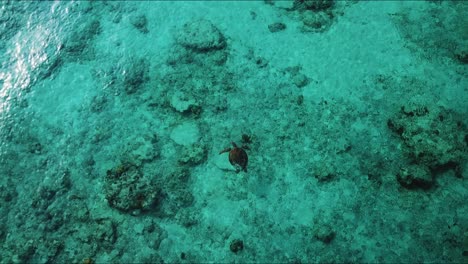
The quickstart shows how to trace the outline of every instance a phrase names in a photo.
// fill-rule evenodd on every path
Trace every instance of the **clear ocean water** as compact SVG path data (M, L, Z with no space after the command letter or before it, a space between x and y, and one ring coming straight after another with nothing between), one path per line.
M249 1L0 1L0 263L426 263L468 263L468 3L463 1L409 1L268 0Z

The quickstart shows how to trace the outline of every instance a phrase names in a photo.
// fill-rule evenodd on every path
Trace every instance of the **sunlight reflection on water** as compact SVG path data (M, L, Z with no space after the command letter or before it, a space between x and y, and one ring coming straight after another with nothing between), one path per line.
M51 17L52 13L62 10L57 8L58 2L52 3L47 3L34 7L40 7L40 9L29 11L25 15L28 19L24 27L7 29L9 30L16 31L12 38L6 42L6 48L3 55L3 61L0 70L0 84L2 84L0 91L0 113L7 111L11 108L11 101L25 95L27 90L32 86L37 79L42 66L48 62L52 57L57 55L61 46L60 31L60 21L61 16L56 14Z

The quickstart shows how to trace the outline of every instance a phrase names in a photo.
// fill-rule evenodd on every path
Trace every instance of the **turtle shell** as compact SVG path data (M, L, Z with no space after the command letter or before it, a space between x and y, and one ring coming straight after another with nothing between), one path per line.
M247 154L244 149L238 147L234 147L229 153L229 159L230 163L234 166L238 166L243 169L246 173L247 171L248 158Z

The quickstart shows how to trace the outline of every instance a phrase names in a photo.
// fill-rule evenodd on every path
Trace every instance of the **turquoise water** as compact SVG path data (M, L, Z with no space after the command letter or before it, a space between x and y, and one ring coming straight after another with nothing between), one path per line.
M460 1L270 1L142 2L88 2L82 1L28 2L0 1L0 221L0 263L367 263L468 263L468 70L468 4Z

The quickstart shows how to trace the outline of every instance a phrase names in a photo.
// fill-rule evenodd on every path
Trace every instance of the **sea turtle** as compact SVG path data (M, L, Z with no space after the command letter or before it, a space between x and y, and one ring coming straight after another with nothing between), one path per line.
M232 148L227 148L221 151L219 154L223 154L224 153L229 152L229 160L231 164L235 167L236 167L236 172L240 172L240 170L247 172L248 156L246 152L245 153L246 148L248 151L249 147L244 145L245 146L239 147L235 144L237 143L232 142Z

